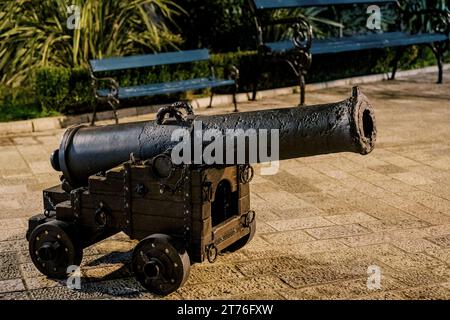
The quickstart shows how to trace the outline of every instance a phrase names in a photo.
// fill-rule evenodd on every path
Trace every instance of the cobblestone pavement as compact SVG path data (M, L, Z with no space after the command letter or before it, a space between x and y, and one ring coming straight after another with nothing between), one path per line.
M363 90L376 107L379 132L378 148L368 157L351 154L328 155L282 162L280 174L273 176L256 176L252 187L252 205L258 216L258 232L252 243L237 253L221 256L214 265L206 263L193 266L188 284L167 299L435 299L450 299L450 85L434 85L435 73L421 77L362 85ZM159 299L141 288L131 275L129 261L134 242L121 233L86 250L82 268L83 284L81 291L71 291L62 283L47 279L38 273L29 259L25 237L27 218L42 211L41 190L59 183L58 174L51 170L48 159L51 152L57 148L62 131L21 136L0 137L0 299ZM341 87L313 92L308 95L308 102L312 104L338 101L350 96L350 88ZM289 106L297 102L297 95L289 95L246 104L243 110ZM367 288L367 270L370 265L380 266L382 273L381 289L372 291ZM223 108L211 112L224 112Z

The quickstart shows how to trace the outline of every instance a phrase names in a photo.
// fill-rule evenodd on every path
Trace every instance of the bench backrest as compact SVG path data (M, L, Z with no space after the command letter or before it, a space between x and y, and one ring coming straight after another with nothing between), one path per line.
M98 60L91 60L90 64L92 72L101 72L123 70L141 68L165 65L173 64L190 63L198 61L202 61L209 60L209 53L208 49L202 49L198 50L194 50L174 52L166 53L143 55L125 57L109 58Z
M372 3L370 4L382 3L395 2L396 0L340 0L249 0L253 3L253 7L257 10L283 9L292 8L302 7L325 6L336 5L353 4L357 4Z

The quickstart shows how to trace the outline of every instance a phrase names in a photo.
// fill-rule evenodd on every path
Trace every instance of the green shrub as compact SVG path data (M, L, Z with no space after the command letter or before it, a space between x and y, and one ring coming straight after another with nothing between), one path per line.
M25 120L33 118L42 117L50 115L43 112L42 111L36 99L34 88L30 87L18 88L12 88L0 85L0 122L19 120Z
M39 69L36 73L36 94L43 111L53 110L59 112L65 112L65 103L69 94L69 83L71 75L70 69L62 68L48 67Z
M62 68L44 68L37 71L35 90L38 104L44 114L54 113L77 114L90 112L94 103L96 103L92 90L89 71L81 68L69 70ZM333 80L341 78L370 74L390 72L391 68L390 64L395 53L395 48L386 50L370 50L329 55L322 55L313 57L313 66L307 76L307 83ZM167 66L109 73L104 75L118 78L122 87L143 84L165 82L209 76L210 70L208 62L200 62L191 64ZM257 67L257 53L253 51L240 51L233 53L214 54L210 57L215 68L216 77L221 78L227 77L226 66L231 64L237 66L240 70L239 88L241 92L249 92L252 88L254 71ZM296 85L297 81L287 63L265 63L259 86L260 90ZM430 49L424 46L414 46L407 49L399 65L403 69L423 67L436 64L434 56ZM166 103L186 98L186 93L167 95L136 99L122 102L122 107ZM217 88L217 93L230 93L232 88ZM108 110L108 105L100 106L99 110ZM207 95L208 91L195 92L199 95ZM450 55L447 55L446 61L450 61Z

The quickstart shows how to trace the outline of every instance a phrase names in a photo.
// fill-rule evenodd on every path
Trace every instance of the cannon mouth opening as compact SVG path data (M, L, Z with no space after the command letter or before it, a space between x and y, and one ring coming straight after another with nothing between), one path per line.
M372 139L372 138L374 134L374 123L371 112L371 111L367 109L363 111L362 121L364 136L367 139Z
M377 137L377 128L375 114L374 110L372 106L368 100L365 95L358 90L354 90L356 91L356 103L354 111L354 119L356 127L357 137L357 146L359 151L362 155L366 155L370 153L374 150Z

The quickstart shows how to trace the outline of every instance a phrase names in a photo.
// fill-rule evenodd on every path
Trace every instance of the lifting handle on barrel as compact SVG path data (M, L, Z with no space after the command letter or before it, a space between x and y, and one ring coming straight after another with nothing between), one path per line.
M187 102L179 102L160 108L157 114L157 125L163 125L166 119L166 116L169 115L169 120L174 118L179 125L187 123L190 120L194 118L194 112L192 106ZM186 116L180 111L184 109L186 112Z

